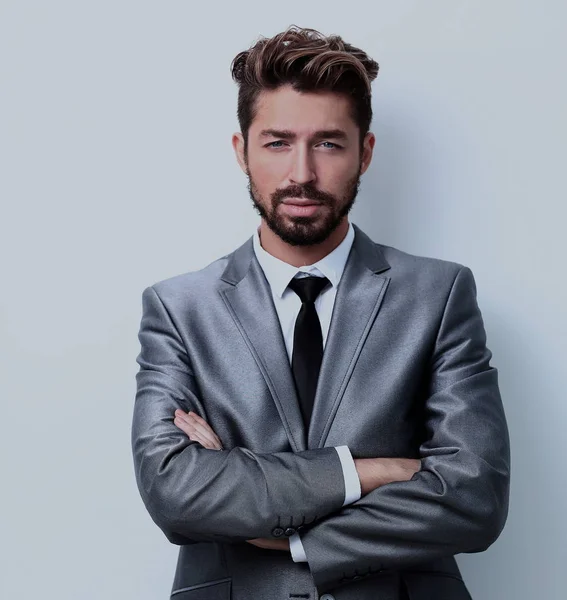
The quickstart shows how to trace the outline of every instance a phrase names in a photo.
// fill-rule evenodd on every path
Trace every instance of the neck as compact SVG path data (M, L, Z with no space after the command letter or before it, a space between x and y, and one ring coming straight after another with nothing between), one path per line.
M283 261L296 267L310 265L318 261L331 252L343 241L347 233L349 226L349 222L346 216L340 224L331 234L327 239L318 244L306 246L294 246L285 242L268 227L262 218L260 228L260 236L262 248L270 254Z

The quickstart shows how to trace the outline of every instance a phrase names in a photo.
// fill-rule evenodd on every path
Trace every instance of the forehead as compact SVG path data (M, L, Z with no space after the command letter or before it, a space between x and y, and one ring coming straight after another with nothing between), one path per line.
M264 129L282 129L294 131L299 135L307 135L313 131L319 130L342 129L349 135L355 135L357 128L351 114L351 104L349 98L343 94L328 91L306 92L299 92L287 85L273 90L262 90L257 99L256 114L250 128L250 133L257 136Z

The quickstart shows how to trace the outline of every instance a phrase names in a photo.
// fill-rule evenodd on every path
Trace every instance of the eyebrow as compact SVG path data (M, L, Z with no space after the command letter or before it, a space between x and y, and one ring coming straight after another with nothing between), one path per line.
M328 138L344 140L348 139L346 132L340 129L330 129L328 130L320 130L315 132L311 137L311 139L322 138ZM274 137L295 140L298 136L290 130L263 129L260 133L260 137Z

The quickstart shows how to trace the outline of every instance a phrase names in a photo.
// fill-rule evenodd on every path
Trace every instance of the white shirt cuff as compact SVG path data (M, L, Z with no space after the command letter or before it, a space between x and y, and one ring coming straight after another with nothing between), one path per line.
M347 445L344 445L335 447L342 465L345 488L345 499L343 505L344 506L356 501L361 498L361 487L359 478L352 455Z
M303 545L300 539L299 533L296 533L289 537L289 545L292 558L294 562L307 562L307 558L304 550Z
M335 447L340 460L343 472L345 491L345 499L343 505L349 504L356 501L361 498L361 488L359 479L352 455L347 445L343 445ZM298 532L289 537L289 545L292 558L294 562L307 562L307 558Z

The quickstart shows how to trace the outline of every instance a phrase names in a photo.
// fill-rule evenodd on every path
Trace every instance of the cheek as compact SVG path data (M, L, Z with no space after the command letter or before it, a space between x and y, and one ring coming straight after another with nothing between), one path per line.
M352 170L352 166L343 166L337 164L325 169L320 172L319 180L321 188L329 191L335 194L339 194L345 191L347 184L356 174L356 172Z
M282 182L285 181L285 168L275 162L265 159L262 161L257 160L249 164L249 171L252 178L257 189L264 195L271 193L277 188L282 186Z
M256 158L251 165L252 172L258 180L265 181L278 181L285 177L288 170L288 163L283 156L277 156L267 153Z
M274 191L277 186L276 182L273 179L273 175L268 173L259 174L252 170L252 178L255 186L258 191L263 197L267 197Z

